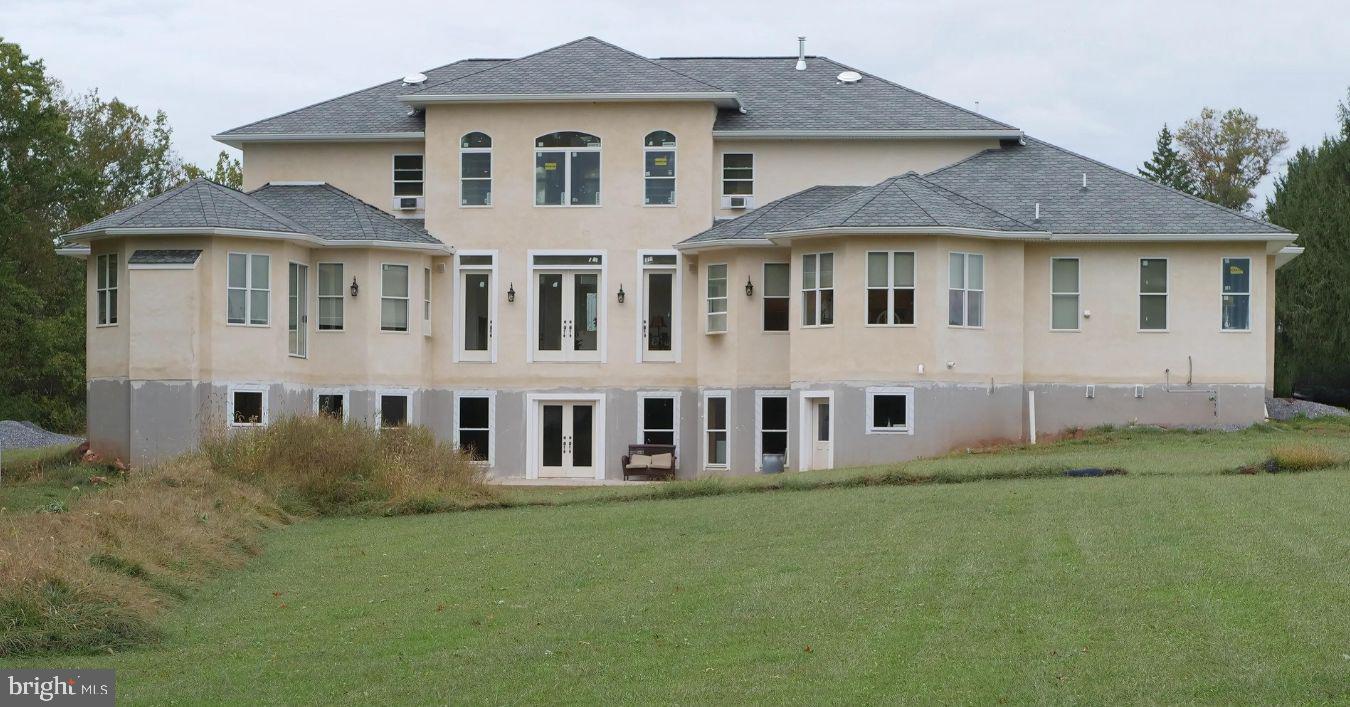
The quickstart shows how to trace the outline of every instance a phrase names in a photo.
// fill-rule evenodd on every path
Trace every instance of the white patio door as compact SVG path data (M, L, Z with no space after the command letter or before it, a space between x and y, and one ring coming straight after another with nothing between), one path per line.
M674 361L674 307L675 303L674 280L676 271L672 269L663 270L647 269L644 274L642 337L643 341L643 361Z
M536 301L537 305L536 361L599 361L600 325L599 272L589 271L536 271Z
M594 478L596 461L595 448L595 402L556 402L540 402L540 435L539 440L540 478Z
M308 265L289 262L288 333L288 349L291 356L307 357L307 331L308 299L307 295Z

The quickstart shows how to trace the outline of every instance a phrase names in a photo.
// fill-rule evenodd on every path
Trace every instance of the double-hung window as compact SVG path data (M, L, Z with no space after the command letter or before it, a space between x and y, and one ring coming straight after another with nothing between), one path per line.
M867 325L911 325L915 323L915 258L913 252L868 252L867 257Z
M456 413L455 442L458 448L465 452L474 461L490 463L492 458L492 425L494 401L491 393L456 393Z
M393 186L394 196L403 197L419 197L424 195L424 159L422 154L401 154L393 156Z
M666 131L654 131L646 136L644 140L644 206L662 206L675 205L676 141L674 135Z
M706 333L723 333L727 331L728 323L728 266L724 264L710 264L707 271L706 294L707 310Z
M344 267L342 263L318 263L318 330L323 331L341 331L344 327Z
M1075 331L1080 329L1080 262L1078 258L1051 258L1051 329L1062 331Z
M953 252L949 254L949 325L959 327L983 327L983 302L984 304L983 258L981 254Z
M116 325L118 320L118 257L116 253L98 255L96 262L96 284L98 316L98 326Z
M765 263L763 281L763 332L786 332L789 328L790 275L790 263Z
M269 324L270 304L270 256L262 254L229 253L227 265L227 323L265 326Z
M803 317L803 326L833 326L833 253L828 253L803 254L802 291Z
M1145 331L1165 331L1168 327L1168 261L1164 258L1144 258L1140 260L1139 281L1139 329Z
M733 196L754 195L754 181L753 154L747 153L725 153L722 157L722 196Z
M431 333L431 312L432 290L432 271L430 267L424 268L423 291L423 334L429 336Z
M381 264L381 331L408 332L409 310L409 266L396 264Z
M757 444L758 448L757 469L764 469L763 459L767 455L781 455L786 465L788 450L788 407L789 395L784 391L757 391L758 413L757 421L758 435Z
M704 466L710 468L726 468L729 464L729 413L730 401L729 394L725 392L709 392L704 394Z
M461 139L460 159L461 163L461 206L490 206L492 185L492 139L482 132L471 132L464 135Z
M640 443L648 445L676 445L678 422L678 394L652 393L639 393L640 406Z
M1221 296L1222 318L1222 329L1226 331L1249 331L1250 327L1251 263L1250 258L1222 258L1222 291Z
M547 134L536 139L535 160L535 205L540 206L596 206L600 204L601 170L601 140L597 136L579 132L567 131Z

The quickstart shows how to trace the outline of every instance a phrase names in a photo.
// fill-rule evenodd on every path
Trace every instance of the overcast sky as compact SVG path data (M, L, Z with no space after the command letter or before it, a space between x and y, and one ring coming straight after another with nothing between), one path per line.
M157 0L0 0L0 36L45 61L50 72L77 91L93 87L146 109L167 112L180 153L188 160L210 165L222 146L209 138L215 132L466 57L515 57L592 34L646 56L795 54L797 34L808 35L808 53L821 54L965 107L973 108L1039 137L1131 171L1149 155L1161 123L1178 124L1204 107L1242 107L1289 134L1292 147L1314 143L1335 127L1335 106L1350 85L1350 25L1344 0L1109 2L1079 0L1036 2L865 2L802 0L643 3L635 0L511 1L236 0L201 2Z

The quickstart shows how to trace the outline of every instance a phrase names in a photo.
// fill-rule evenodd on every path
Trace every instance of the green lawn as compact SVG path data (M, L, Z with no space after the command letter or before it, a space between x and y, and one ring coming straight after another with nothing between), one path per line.
M128 703L731 702L1350 702L1350 466L1300 474L1223 475L1216 472L1262 458L1273 444L1313 438L1328 448L1350 452L1345 423L1303 423L1229 435L1115 431L1094 445L1075 442L1027 450L953 456L909 466L934 473L1042 469L1064 464L1127 467L1128 476L1087 479L1054 478L736 494L634 503L591 503L605 498L586 490L576 504L385 519L309 521L270 534L265 552L242 571L225 575L167 616L164 644L110 657L23 661L25 665L71 664L116 667L119 695ZM534 501L567 501L567 492L530 488Z

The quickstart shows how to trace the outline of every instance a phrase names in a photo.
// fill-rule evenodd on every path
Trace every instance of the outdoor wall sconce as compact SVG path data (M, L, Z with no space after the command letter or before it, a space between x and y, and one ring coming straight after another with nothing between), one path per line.
M357 281L354 275L350 288L351 297L355 298L358 296L359 288Z
M623 304L625 300L625 293L622 284L621 284L617 293L617 300L619 304Z
M747 297L752 297L754 289L753 285L749 277L747 277L747 281L745 285L745 293Z
M507 294L507 298L509 303L513 303L515 300L515 293L513 281L509 286Z

